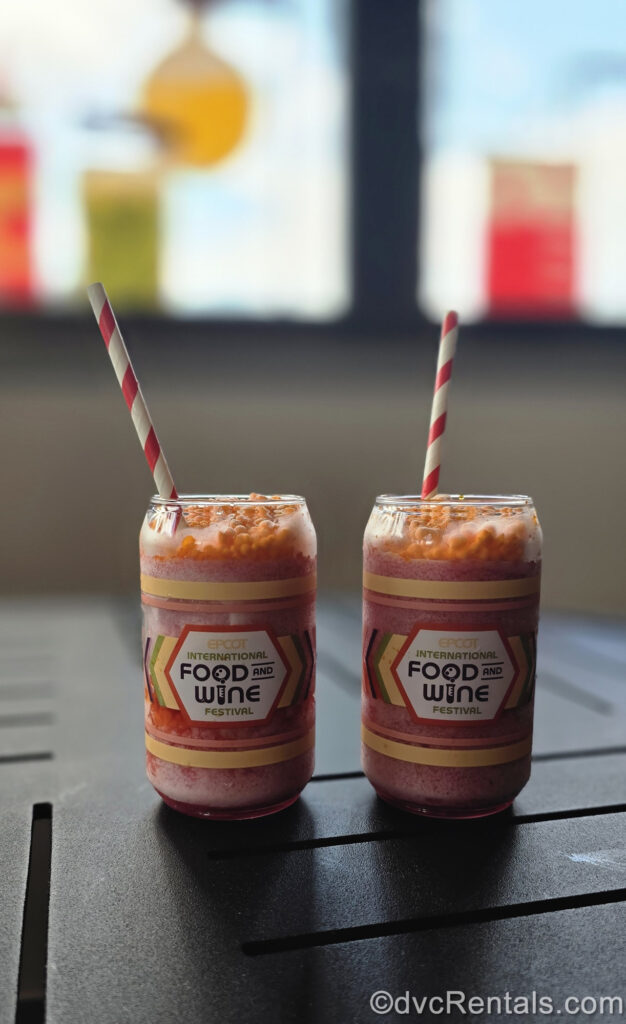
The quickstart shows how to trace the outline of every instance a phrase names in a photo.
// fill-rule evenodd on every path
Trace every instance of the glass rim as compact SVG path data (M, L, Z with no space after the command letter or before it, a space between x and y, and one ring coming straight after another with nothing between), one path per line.
M443 494L435 498L424 499L419 495L382 494L376 497L375 505L385 507L395 506L404 507L414 506L434 508L449 507L486 506L495 508L514 507L534 507L533 499L529 496L517 494L511 495Z
M198 506L233 505L250 507L257 506L306 505L306 500L303 496L292 494L284 494L251 498L249 494L186 494L181 494L176 498L165 498L158 495L153 495L150 500L150 504L162 507L183 507Z

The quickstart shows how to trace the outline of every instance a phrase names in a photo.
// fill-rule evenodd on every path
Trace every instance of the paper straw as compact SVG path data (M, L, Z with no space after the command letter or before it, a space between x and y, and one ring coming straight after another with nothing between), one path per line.
M431 498L437 494L438 490L441 461L441 446L446 423L448 390L452 369L458 333L458 317L456 312L451 311L446 314L442 325L433 398L421 496L423 500Z
M157 438L147 407L109 300L102 283L93 283L87 290L90 302L138 436L141 445L152 473L159 497L176 499L178 495L165 456Z

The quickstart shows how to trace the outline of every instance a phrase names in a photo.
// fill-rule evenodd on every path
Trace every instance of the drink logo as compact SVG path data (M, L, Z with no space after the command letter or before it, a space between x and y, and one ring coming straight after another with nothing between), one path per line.
M263 721L269 718L277 704L288 672L288 667L277 645L267 631L235 627L212 627L185 626L166 667L167 678L191 721L206 724L226 725L230 722Z
M472 723L496 719L504 704L518 670L507 640L497 630L445 631L417 629L408 639L392 666L392 673L415 718L441 722Z

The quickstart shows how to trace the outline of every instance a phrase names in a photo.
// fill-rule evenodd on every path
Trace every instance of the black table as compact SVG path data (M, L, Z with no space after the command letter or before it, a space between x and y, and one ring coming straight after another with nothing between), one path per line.
M56 1024L129 1024L314 1021L324 1024L411 1019L402 1001L386 1016L371 1010L370 995L380 989L397 998L445 995L447 990L503 1000L472 1016L424 1014L423 1019L507 1020L505 997L549 996L560 1009L566 997L624 996L626 866L626 641L619 623L544 615L541 628L533 776L511 812L481 821L453 824L415 819L380 803L359 770L359 603L348 599L322 603L319 614L317 774L298 804L273 818L247 823L208 823L183 817L163 806L144 777L138 615L129 603L87 599L7 602L0 616L0 737L2 908L0 924L0 1023L47 1020ZM583 1020L620 1020L618 1004L602 1013L587 1002ZM533 1011L517 1019L557 1020Z

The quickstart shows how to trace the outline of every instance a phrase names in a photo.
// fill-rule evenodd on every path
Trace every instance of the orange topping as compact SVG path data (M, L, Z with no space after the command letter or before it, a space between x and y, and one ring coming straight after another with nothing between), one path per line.
M183 508L183 517L188 526L202 528L212 525L230 517L235 527L245 529L252 524L264 521L270 526L278 517L286 516L296 511L297 506L284 504L276 506L263 504L263 502L280 499L280 495L269 498L264 495L253 493L246 499L239 499L237 503L231 503L204 505L190 505Z
M206 532L183 536L177 546L155 554L156 558L181 558L199 560L226 560L243 558L258 561L269 561L279 558L297 557L302 552L302 524L292 518L299 508L297 504L265 504L269 499L263 495L252 493L248 499L249 503L239 500L235 503L187 505L183 507L179 530L183 532L187 529Z
M402 507L401 511L391 506L375 512L371 528L371 534L377 547L406 559L453 560L515 561L523 559L531 529L537 525L536 517L529 517L527 508L470 505L426 506Z

